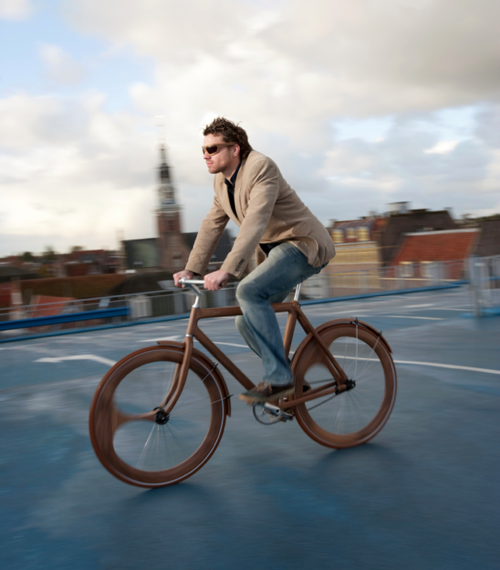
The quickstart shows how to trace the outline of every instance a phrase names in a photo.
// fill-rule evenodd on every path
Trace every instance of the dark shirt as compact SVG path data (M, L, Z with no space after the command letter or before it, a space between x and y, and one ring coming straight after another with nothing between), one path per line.
M227 187L230 204L233 212L236 218L238 219L235 206L234 195L235 186L237 175L239 171L241 165L240 161L237 168L229 180L225 178L225 183Z
M225 178L225 183L228 191L228 195L231 207L234 214L237 219L238 219L235 206L234 193L235 189L236 179L241 165L241 161L237 168L229 180ZM278 243L264 244L260 243L259 245L267 257L272 249L278 245Z

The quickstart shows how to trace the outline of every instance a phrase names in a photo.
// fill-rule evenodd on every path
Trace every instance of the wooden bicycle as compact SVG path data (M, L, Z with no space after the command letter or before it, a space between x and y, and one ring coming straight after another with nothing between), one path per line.
M217 364L193 346L194 338L248 390L255 385L197 326L200 319L241 315L240 307L200 309L200 280L184 280L184 284L192 288L196 294L183 343L159 340L158 345L135 351L117 362L102 379L92 400L89 421L91 441L98 458L111 474L129 484L150 488L176 484L192 475L206 463L215 451L222 437L227 416L231 415L230 393ZM386 423L394 406L396 394L396 372L389 345L382 335L368 324L355 318L344 318L328 321L315 329L302 311L299 301L300 284L293 301L272 305L276 313L289 313L283 340L285 352L289 356L296 323L301 325L306 335L291 359L295 390L293 395L273 402L252 404L255 419L266 424L286 422L296 418L301 428L315 441L330 448L345 448L364 444L376 435Z

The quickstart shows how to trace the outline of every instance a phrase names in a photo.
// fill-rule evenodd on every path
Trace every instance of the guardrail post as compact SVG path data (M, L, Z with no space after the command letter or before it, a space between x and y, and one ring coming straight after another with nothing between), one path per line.
M483 303L479 271L480 271L478 259L474 255L468 259L469 284L472 300L473 314L477 317L482 317L482 307Z

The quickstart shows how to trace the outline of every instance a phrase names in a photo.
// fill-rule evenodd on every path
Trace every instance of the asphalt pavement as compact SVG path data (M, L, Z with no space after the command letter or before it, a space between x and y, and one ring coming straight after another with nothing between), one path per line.
M87 426L90 401L100 379L113 363L132 351L165 338L181 340L187 324L185 320L0 344L0 520L1 530L0 569L92 570L157 568L194 569L298 569L496 570L500 568L500 452L500 317L472 318L466 288L307 306L306 313L315 325L338 316L356 316L382 330L393 350L398 373L398 395L393 414L381 433L364 447L333 451L310 440L295 421L266 427L256 422L249 407L234 397L223 440L213 457L196 475L176 486L153 490L131 487L113 478L99 463L90 445ZM206 321L203 330L257 382L262 368L236 331L232 318ZM238 384L223 370L231 394L238 394Z

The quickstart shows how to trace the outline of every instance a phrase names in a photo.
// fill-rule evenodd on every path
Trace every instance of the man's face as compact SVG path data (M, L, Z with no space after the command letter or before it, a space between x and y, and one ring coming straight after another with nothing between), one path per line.
M224 146L219 149L218 152L210 156L206 152L203 157L206 162L208 170L211 174L222 173L227 177L231 176L239 162L239 145L233 145L231 146ZM210 134L204 137L203 147L204 146L216 145L224 142L222 136Z

